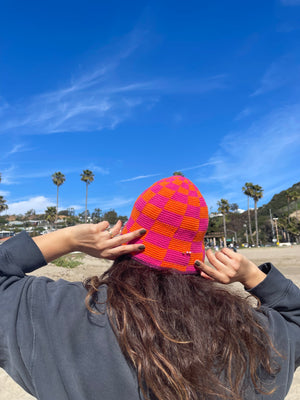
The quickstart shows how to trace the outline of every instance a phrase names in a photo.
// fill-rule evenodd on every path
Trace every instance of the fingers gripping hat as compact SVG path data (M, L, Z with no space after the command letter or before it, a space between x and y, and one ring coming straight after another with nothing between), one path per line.
M184 274L189 274L198 273L194 267L194 263L196 259L204 260L205 256L204 239L208 224L208 210L205 201L197 187L187 178L180 176L173 176L161 180L155 183L138 197L135 203L129 219L122 232L124 234L139 229L144 228L148 231L142 238L133 240L131 243L140 243L145 245L145 250L141 253L133 255L133 258L141 263L154 268L173 268Z

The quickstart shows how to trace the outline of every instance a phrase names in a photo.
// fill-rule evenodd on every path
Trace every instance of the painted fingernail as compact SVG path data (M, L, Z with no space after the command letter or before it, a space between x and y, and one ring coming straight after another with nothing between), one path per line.
M144 235L147 231L146 229L142 229L139 231L140 235Z
M194 264L197 266L201 266L201 264L197 259Z
M140 250L144 250L145 249L145 245L141 245L137 248Z

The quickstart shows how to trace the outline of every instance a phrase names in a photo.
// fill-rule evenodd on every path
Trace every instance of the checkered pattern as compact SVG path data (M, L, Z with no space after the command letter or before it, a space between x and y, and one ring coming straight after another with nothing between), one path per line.
M140 239L131 242L145 244L145 250L141 253L133 255L133 258L146 265L156 268L173 268L185 274L190 274L197 273L194 264L196 259L204 260L205 256L205 252L203 240L208 226L208 210L205 201L197 187L187 178L180 176L171 176L173 177L163 179L155 183L141 194L136 201L129 219L122 232L124 234L139 229L143 228L147 229L147 233Z

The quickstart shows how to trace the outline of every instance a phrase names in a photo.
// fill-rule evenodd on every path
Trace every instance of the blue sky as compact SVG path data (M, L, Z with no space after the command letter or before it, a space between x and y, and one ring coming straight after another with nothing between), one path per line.
M138 1L50 1L44 2L12 0L0 3L0 167L2 178L0 194L5 196L9 206L8 213L23 213L30 209L43 212L47 206L56 204L56 189L50 177L57 170L66 175L66 181L60 188L59 209L73 207L80 213L85 207L85 185L79 178L83 169L92 169L96 178L89 188L88 208L93 211L97 206L104 211L113 208L122 215L128 215L137 196L154 182L179 170L197 185L207 201L210 210L216 210L216 200L225 198L245 209L248 201L240 189L248 180L265 188L261 205L269 201L273 195L299 181L300 127L300 0Z

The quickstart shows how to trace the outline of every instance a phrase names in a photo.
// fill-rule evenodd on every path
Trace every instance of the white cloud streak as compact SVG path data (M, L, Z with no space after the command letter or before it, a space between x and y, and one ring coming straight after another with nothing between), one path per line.
M92 164L90 165L86 168L90 170L94 173L100 173L102 175L108 175L109 173L109 169L99 166L95 165L96 164ZM84 168L82 169L87 169L85 168Z
M144 81L118 82L114 79L114 72L119 68L122 61L130 56L139 46L144 38L141 32L133 31L123 42L123 48L117 51L115 55L98 67L75 78L62 88L38 95L19 102L15 105L9 105L3 99L0 104L0 134L9 131L17 131L22 134L47 134L60 132L99 131L105 128L113 128L130 115L133 109L144 103L151 103L151 96L144 96L136 101L137 94L146 90L151 86L151 82Z
M184 168L179 169L179 171L183 171L183 172L196 169L201 168L208 166L214 165L219 163L222 161L216 160L212 160L214 161L210 161L205 163L190 167Z
M105 128L112 129L130 116L134 110L141 106L145 106L149 110L158 102L158 95L181 93L200 93L226 88L224 81L224 76L209 77L198 81L171 81L167 79L162 79L142 82L130 82L114 84L109 69L101 68L101 72L95 71L62 89L36 96L19 105L8 107L0 119L1 127L0 134L9 131L18 130L18 133L29 134L46 134L64 132L99 131ZM102 80L102 73L105 75Z
M135 30L123 41L122 48L118 50L101 65L72 79L72 81L61 88L37 95L10 105L4 99L0 99L0 133L11 132L18 132L18 134L47 134L63 132L101 131L106 128L113 129L124 120L130 117L137 108L143 106L148 111L156 104L160 95L178 93L205 93L209 91L224 89L227 87L226 82L227 76L221 74L197 80L181 80L160 78L135 80L135 78L131 78L121 81L116 78L118 70L122 68L122 62L133 54L142 45L146 33Z
M22 144L18 144L16 145L7 153L6 154L7 156L20 152L22 150L24 150L24 145Z
M3 157L4 158L5 158L9 157L13 155L22 152L31 151L34 149L26 147L24 144L15 144L12 149L4 154Z
M118 182L129 182L138 180L147 178L162 175L160 174L152 174L148 175L142 175L126 179L121 180Z
M300 63L297 56L290 55L286 55L271 64L268 68L264 74L262 78L259 87L249 96L253 97L267 93L278 89L286 85L291 82L297 82L300 70Z
M93 174L109 175L109 169L93 164L90 164L85 167L61 168L41 170L37 170L24 172L24 171L14 165L4 170L2 174L2 183L7 185L11 185L21 183L21 180L28 179L32 179L47 178L51 179L52 174L56 171L60 170L66 177L67 180L69 175L77 173L79 177L83 170L86 169L92 170Z
M216 191L210 196L223 197L227 194L231 196L230 202L237 202L244 201L241 188L247 180L262 186L265 191L265 195L278 192L279 188L286 188L299 181L300 171L299 165L300 143L300 103L295 105L275 110L254 124L244 131L234 132L225 136L220 144L218 150L210 160L219 162L211 170L211 174L204 177L200 175L197 180L205 187L205 182L215 183Z
M14 166L10 166L10 167L3 169L1 175L1 183L5 185L8 185L16 183L14 176L14 172L15 168Z
M248 107L247 107L242 110L242 111L238 113L234 120L237 121L241 120L248 117L249 116L253 114L254 110L252 108Z

